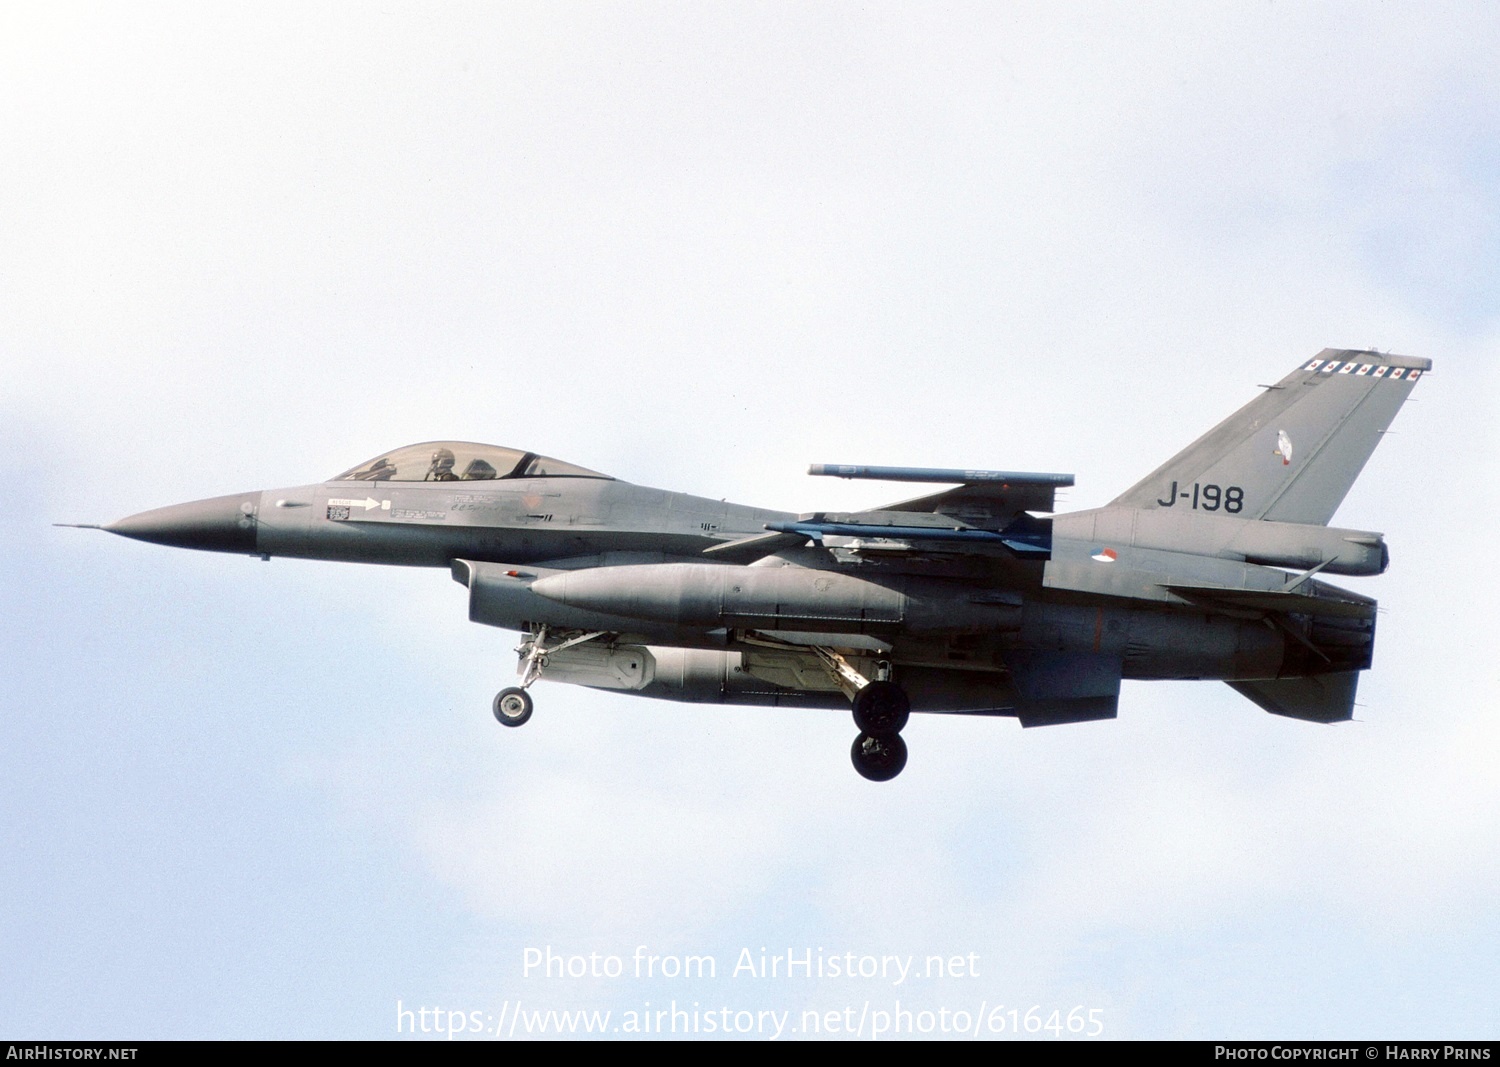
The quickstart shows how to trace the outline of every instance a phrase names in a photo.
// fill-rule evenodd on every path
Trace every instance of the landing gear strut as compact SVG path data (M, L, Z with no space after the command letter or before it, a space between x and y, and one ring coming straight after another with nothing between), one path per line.
M574 631L573 635L550 647L546 646L547 626L540 626L524 636L516 651L520 656L519 672L522 679L518 687L507 687L497 694L492 703L493 714L498 722L508 727L519 727L529 721L534 709L534 703L527 690L540 677L549 654L593 639L602 635L603 631L581 633Z
M862 674L846 656L833 648L813 645L812 651L818 656L829 676L851 700L854 722L859 731L851 749L851 759L858 774L870 781L887 781L898 775L906 765L908 752L900 733L909 720L910 702L905 691L890 678L891 668L889 662L877 661L873 672L876 676L873 681Z

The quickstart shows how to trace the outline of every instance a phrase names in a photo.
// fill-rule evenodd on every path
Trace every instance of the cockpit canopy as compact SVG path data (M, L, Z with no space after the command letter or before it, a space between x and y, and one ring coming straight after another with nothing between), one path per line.
M439 441L411 445L389 452L339 475L334 480L419 482L426 481L482 481L531 477L575 477L606 478L610 476L572 464L521 450L467 442Z

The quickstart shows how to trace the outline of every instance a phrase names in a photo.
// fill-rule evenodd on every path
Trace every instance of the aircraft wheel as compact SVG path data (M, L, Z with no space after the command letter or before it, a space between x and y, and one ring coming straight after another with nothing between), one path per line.
M493 713L498 722L508 727L519 727L529 720L535 708L532 699L526 691L519 688L509 687L499 692L493 700Z
M855 740L851 749L851 757L856 771L867 780L878 782L887 781L897 776L906 765L908 753L906 744L898 734L870 735L861 733Z
M881 736L899 734L909 720L910 708L909 699L902 688L892 681L876 681L870 683L856 693L853 700L853 715L856 726L863 734Z

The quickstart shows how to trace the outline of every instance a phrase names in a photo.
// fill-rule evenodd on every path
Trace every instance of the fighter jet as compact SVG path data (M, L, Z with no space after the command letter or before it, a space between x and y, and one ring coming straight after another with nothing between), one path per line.
M1383 534L1327 525L1430 360L1332 348L1307 361L1102 508L1055 515L1056 492L1075 483L1073 474L820 464L811 475L930 485L922 495L860 512L791 514L634 485L590 469L518 449L446 440L397 448L316 484L221 496L139 513L102 528L156 544L232 553L446 568L467 591L470 620L520 633L518 682L495 695L492 714L506 727L519 727L533 716L532 685L540 679L689 703L841 708L853 714L853 766L870 781L894 779L908 759L901 733L911 711L1016 717L1024 728L1114 718L1122 679L1221 680L1270 713L1322 724L1351 718L1359 673L1371 666L1377 602L1316 577L1380 575L1390 560Z

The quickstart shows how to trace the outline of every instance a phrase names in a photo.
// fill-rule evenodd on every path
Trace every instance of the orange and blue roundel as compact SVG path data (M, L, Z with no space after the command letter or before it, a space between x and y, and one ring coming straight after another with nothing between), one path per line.
M1117 551L1109 547L1099 547L1094 549L1091 554L1091 558L1096 561L1103 563L1111 563L1116 561L1118 557Z

